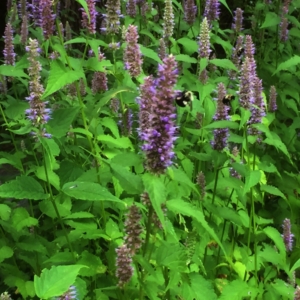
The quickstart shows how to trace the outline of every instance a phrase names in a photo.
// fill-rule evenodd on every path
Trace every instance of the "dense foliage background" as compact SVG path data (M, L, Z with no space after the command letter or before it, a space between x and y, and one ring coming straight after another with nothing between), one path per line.
M0 67L0 264L0 299L203 299L207 300L274 299L300 299L300 281L296 276L300 266L299 229L299 153L300 147L299 86L300 41L299 0L230 1L206 0L161 1L131 0L75 0L6 0L3 34L3 55Z

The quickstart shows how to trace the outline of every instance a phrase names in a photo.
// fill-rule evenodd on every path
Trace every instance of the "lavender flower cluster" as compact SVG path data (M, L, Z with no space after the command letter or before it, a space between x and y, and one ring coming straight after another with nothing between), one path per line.
M140 107L139 118L139 133L140 139L144 142L142 149L146 156L146 166L149 171L155 174L161 174L165 172L166 168L172 164L172 160L174 156L173 148L173 144L176 138L175 135L176 128L174 122L176 116L175 111L174 102L173 100L176 94L174 88L178 75L177 68L177 64L174 57L171 55L163 59L163 64L158 66L158 77L156 80L151 76L145 78L145 82L140 86L140 97L137 99Z

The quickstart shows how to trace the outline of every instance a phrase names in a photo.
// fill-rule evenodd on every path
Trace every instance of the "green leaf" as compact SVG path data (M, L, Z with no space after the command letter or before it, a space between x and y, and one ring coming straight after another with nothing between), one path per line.
M55 172L51 170L47 170L47 174L45 171L45 168L42 166L38 167L37 166L35 174L37 177L45 182L49 182L51 185L55 187L55 189L59 191L60 189L60 181L59 177Z
M260 28L266 28L276 26L279 24L280 24L280 18L277 13L271 12L266 12L265 17L265 19L263 23Z
M227 59L213 59L208 61L210 62L208 63L215 65L215 66L223 68L227 70L233 70L238 71L236 67L232 62L231 60Z
M169 209L175 213L177 213L188 216L192 217L199 222L202 226L218 244L223 251L226 257L226 252L223 246L218 237L212 228L208 224L205 219L203 213L200 209L196 207L191 204L184 201L183 200L175 199L176 200L171 200L167 201L167 205L168 209Z
M247 283L240 279L238 279L231 282L229 282L229 284L225 286L220 297L219 296L219 300L239 300L243 299L248 296L248 288L249 290Z
M92 218L96 217L92 214L88 212L77 212L66 216L66 217L63 218L65 219L70 219L85 218Z
M99 135L97 138L97 140L105 144L109 147L114 148L121 148L126 149L128 148L133 149L132 143L128 137L124 137L118 138L116 139L111 136L107 135Z
M68 290L70 286L74 284L76 278L81 268L85 268L87 266L79 265L71 265L67 266L53 266L50 270L44 269L39 278L36 274L34 277L34 285L36 294L39 298L43 299L47 299L53 297L60 296Z
M9 218L11 213L11 209L8 205L4 204L0 204L0 218L5 221L7 221Z
M37 200L46 199L49 197L45 194L43 189L41 185L34 179L32 177L22 176L17 178L17 179L4 184L0 185L0 197L4 198L25 199Z
M266 135L267 137L263 142L267 144L271 145L275 147L282 152L291 160L290 155L287 149L285 144L281 141L280 137L274 132L267 132Z
M12 248L11 250L11 248L7 246L4 246L0 248L0 263L6 259L12 257L14 253L13 250Z
M164 225L164 214L162 210L161 206L166 200L166 195L165 186L163 182L163 179L151 174L145 173L142 178L145 188L145 190L148 194L150 198L151 203L162 225L163 227Z
M139 44L141 52L143 56L148 57L159 63L161 63L162 62L160 58L159 57L157 52L144 46L140 45Z
M80 275L83 276L93 276L98 274L102 274L106 272L107 268L104 266L99 257L92 254L85 250L81 255L81 259L78 262L78 264L86 266L88 268L85 268L80 271Z
M276 291L277 297L276 299L282 299L291 300L295 299L294 296L295 289L292 285L288 284L284 281L280 279L275 279L274 283L271 283L268 287L267 285L267 290L272 289L273 289Z
M25 73L24 73L22 69L18 69L17 67L10 65L1 65L0 68L0 75L11 77L20 77L29 78L29 76Z
M126 204L120 200L109 192L106 188L101 186L100 184L89 182L84 182L74 181L76 182L71 182L67 183L63 186L62 191L67 195L76 199L82 200L97 201L111 201Z
M75 81L79 80L80 78L84 78L84 74L82 70L76 70L78 71L71 70L65 67L65 65L59 60L55 60L51 63L50 70L50 74L47 82L47 86L45 91L43 95L42 94L42 99L44 99L50 95L54 93L64 87L65 85L73 83Z
M286 253L286 249L284 244L283 239L281 235L278 231L278 230L273 227L267 227L263 229L263 231L275 244L277 248L281 255L282 254L285 258Z
M17 231L21 231L24 227L29 227L38 225L38 220L29 216L29 214L26 209L22 207L19 207L13 210L11 218L13 226L14 226Z
M279 65L276 70L273 74L274 75L282 70L287 70L294 67L298 66L300 63L300 57L296 55L295 55L286 61L280 64Z
M277 267L285 269L285 256L281 253L277 252L275 248L268 244L263 243L264 249L257 255L266 262L270 262L273 266L277 266Z
M101 125L108 128L111 131L115 138L119 138L120 137L119 133L119 129L114 119L106 117L101 119Z
M252 170L248 172L247 171L246 177L244 190L244 194L245 194L250 191L251 188L257 184L258 184L261 178L261 171L257 170Z
M239 128L239 124L235 122L226 120L222 120L224 121L214 121L214 122L203 127L203 128L208 129L227 128L232 129L237 129Z
M293 272L300 267L300 259L298 259L290 270L290 271L291 276Z
M197 59L193 57L191 57L185 54L178 54L180 55L176 55L175 58L176 61L184 62L189 63L195 63L195 64L197 63Z
M217 298L217 296L214 290L214 288L212 282L209 280L207 280L199 274L193 273L191 273L190 276L190 280L192 289L194 290L195 294L197 297L197 299L203 299L216 300Z
M199 46L196 40L190 40L192 39L185 37L178 39L177 42L179 44L181 44L187 54L192 54L198 51Z
M66 135L66 133L70 130L70 126L77 115L79 111L79 107L69 107L66 109L58 109L53 112L49 121L47 125L49 126L48 131L50 133L55 137L60 138Z
M281 197L286 200L287 200L285 195L277 188L273 186L267 185L261 185L261 191L267 192L268 193L272 195L275 195Z
M130 194L139 194L143 192L143 186L142 182L141 177L131 172L126 168L116 164L112 163L110 165L112 172L113 175L119 180L120 184L124 190Z

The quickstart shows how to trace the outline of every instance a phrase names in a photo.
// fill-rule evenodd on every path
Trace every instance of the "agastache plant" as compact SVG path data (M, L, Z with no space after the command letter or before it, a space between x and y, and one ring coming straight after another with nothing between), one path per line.
M290 219L286 219L288 218L284 219L282 227L283 227L283 232L282 236L286 249L287 252L292 251L293 243L293 239L294 235L291 232L291 224Z
M39 5L40 9L40 19L39 24L41 25L45 39L49 39L53 34L54 30L54 21L56 16L53 12L52 7L52 0L41 0Z
M125 69L128 70L129 74L133 77L134 77L138 76L141 72L142 60L141 55L140 48L137 42L138 42L138 36L137 27L133 25L129 25L125 38L127 43L126 46L124 53L124 59Z
M174 15L173 11L172 0L165 0L165 7L163 19L163 38L167 40L170 37L172 37L174 28Z
M126 10L127 14L131 17L135 17L136 15L136 0L127 0L126 6Z
M163 64L158 66L158 77L152 86L148 84L153 80L150 79L141 86L140 91L140 96L138 101L140 106L140 122L141 122L141 116L145 117L148 123L146 128L145 123L140 123L140 133L140 137L144 143L142 149L146 156L146 167L151 173L158 174L164 173L168 167L172 164L172 160L174 156L173 148L173 144L176 138L175 135L176 128L174 122L176 116L175 111L174 102L173 100L176 94L174 87L177 80L178 73L177 70L177 64L174 57L170 55L163 60ZM146 103L150 101L151 105Z
M126 246L128 245L124 244L123 245L117 248L116 251L117 255L116 262L116 276L118 279L118 287L123 288L126 283L129 282L133 274L134 268L133 270L132 263L132 258L130 252L132 251Z
M206 0L206 3L204 11L204 17L207 18L207 21L209 25L210 27L212 23L212 21L217 20L219 19L220 11L219 12L219 7L220 5L219 0Z
M40 84L41 79L40 74L41 69L41 65L39 61L40 51L41 51L38 44L38 41L34 39L29 39L29 46L26 47L26 50L29 54L28 58L29 62L29 66L28 71L30 79L29 86L30 96L25 99L29 101L30 108L25 111L28 118L36 128L47 123L50 118L50 109L47 109L46 106L47 102L42 101L41 99L44 89L41 83ZM47 133L45 136L50 137Z
M92 90L93 94L95 94L99 92L103 92L107 90L108 89L107 82L107 77L105 72L96 71L93 76L92 83ZM103 53L102 54L99 47L98 52L98 60L101 61L105 59L105 57Z
M13 38L13 31L12 27L10 23L7 23L5 28L4 37L3 36L5 45L3 50L4 58L4 63L7 65L15 65L15 57L16 55L14 51Z
M237 8L234 13L234 23L232 24L232 28L237 36L243 29L243 10L241 8Z
M228 114L229 107L223 104L223 100L226 95L226 91L225 87L223 83L219 83L218 86L217 108L214 118L215 121L227 120L231 119L230 118ZM227 147L228 145L228 138L229 132L228 128L219 128L214 130L213 135L214 133L214 138L212 142L212 146L214 150L220 151Z
M207 18L204 18L202 22L200 31L199 40L199 49L198 51L199 55L199 59L205 59L209 60L210 52L211 54L210 43L210 35L209 37L210 32L208 24ZM207 69L205 68L204 70L200 71L199 76L200 81L204 84L207 82L208 78L207 73Z
M269 101L268 110L271 112L275 112L277 109L277 99L276 101L277 94L275 86L271 86L270 88Z
M96 32L96 18L97 14L95 4L96 0L87 0L87 4L89 15L82 9L82 24L83 28L86 28L90 34L95 34Z
M195 4L194 0L185 0L184 3L184 19L191 27L194 23L196 18L197 10L197 6Z
M120 23L121 11L121 7L120 0L107 0L106 7L106 14L102 14L105 18L105 23L106 27L105 28L101 28L102 31L108 34L117 34L120 30Z

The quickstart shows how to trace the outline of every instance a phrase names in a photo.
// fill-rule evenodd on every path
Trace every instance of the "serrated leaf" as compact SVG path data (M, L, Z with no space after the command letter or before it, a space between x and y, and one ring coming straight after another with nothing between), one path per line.
M239 128L239 124L238 123L226 120L222 120L224 121L214 121L214 122L203 127L203 129L211 129L224 128L237 129Z
M244 194L245 194L250 191L251 188L258 184L261 178L261 172L258 170L250 170L246 175L245 179Z
M261 191L263 191L269 193L269 194L278 196L284 198L282 199L286 199L285 195L277 188L273 186L267 185L261 185Z
M104 266L99 257L92 254L85 250L81 255L81 259L79 259L78 264L83 265L84 265L88 268L85 268L80 271L80 275L83 276L92 276L105 273L107 269L106 266Z
M85 268L87 266L79 265L71 265L67 266L53 266L50 270L44 269L39 278L36 274L34 277L34 285L37 296L42 299L47 299L53 297L60 296L69 289L70 286L74 284L76 278L79 273L80 269Z
M285 246L283 240L283 239L281 235L278 231L278 230L273 227L268 226L263 229L263 231L275 244L277 248L281 255L282 254L285 258L286 250Z
M221 300L240 300L244 298L242 297L247 297L248 295L248 287L247 283L240 279L230 282L225 286L220 297L218 298Z
M143 186L142 182L141 177L131 172L126 168L119 165L117 165L113 163L110 164L110 165L112 172L113 175L119 180L120 184L125 191L131 194L139 194L143 192Z
M79 107L69 107L66 109L60 109L54 110L54 111L51 116L51 119L49 120L47 125L49 126L48 131L50 133L55 137L60 138L66 135L66 133L70 130L70 126L75 118L79 111Z
M46 199L49 197L45 194L43 189L41 185L34 179L32 177L22 176L17 178L17 179L4 184L0 185L0 197L4 198L25 199L37 200Z
M0 204L0 218L5 221L7 221L9 218L11 213L11 209L8 205L4 204Z
M216 300L217 298L217 296L214 290L214 288L210 280L207 280L199 274L193 273L191 275L190 273L191 286L194 291L196 296L197 296L197 299L203 299Z
M266 12L265 17L265 19L263 23L260 28L266 28L276 26L280 23L280 18L277 13L271 12Z
M10 65L1 65L0 68L0 75L11 77L20 77L29 78L29 77L22 69L18 69L17 67Z
M119 138L120 137L119 133L119 129L115 121L111 118L105 117L106 118L102 118L101 121L102 126L107 127L111 131L115 138Z
M86 218L92 218L96 217L92 214L88 212L75 212L77 213L73 213L63 218L66 219L71 219Z
M164 226L164 215L161 206L164 202L165 204L166 196L165 186L162 180L162 179L151 174L144 174L142 178L145 188L145 190L149 195L150 200L153 207L162 225Z
M298 66L300 63L300 57L296 55L295 55L286 61L282 63L280 63L276 70L273 74L274 75L282 70L288 70L290 68Z
M111 136L107 135L99 135L97 138L97 140L105 144L109 147L116 148L121 148L126 149L128 148L133 149L132 143L128 137L124 137L118 138L116 139Z
M233 70L238 71L236 67L232 62L231 60L227 59L213 59L208 61L210 62L208 63L215 65L215 66L223 68L227 70Z
M176 61L180 61L190 63L197 63L197 59L193 57L191 57L185 54L178 54L180 55L176 55L175 58Z
M26 209L22 207L19 207L13 210L11 218L13 226L14 226L17 231L21 231L24 227L29 227L38 225L38 220L34 218L29 216L29 214Z
M140 44L140 49L143 56L148 57L159 63L161 63L162 62L160 58L159 57L157 52L153 50L148 48L141 45Z
M211 236L219 245L220 247L223 251L226 257L226 252L223 246L218 237L214 231L208 224L205 219L202 211L198 208L189 203L186 202L179 199L174 199L176 200L171 200L167 201L167 205L168 209L169 209L175 213L180 213L180 214L192 217L199 222L202 226Z
M54 185L55 189L60 190L60 181L59 177L55 172L51 170L47 170L47 174L45 171L45 168L41 166L42 167L37 167L35 174L37 178L38 178L44 181L45 182L49 182L53 187Z
M125 204L120 200L109 192L106 188L97 183L88 182L84 182L74 181L75 182L70 182L65 184L62 189L63 192L67 195L76 199L82 200L97 201L112 201Z
M287 149L285 144L281 141L280 137L274 132L269 132L267 133L266 134L267 138L263 141L265 143L271 145L275 147L282 152L290 159L290 155Z
M1 262L8 258L12 257L14 253L13 250L12 248L11 250L11 248L7 246L4 246L0 248L0 262Z
M84 78L84 74L82 70L78 70L74 71L67 68L65 66L60 60L55 60L51 63L50 70L50 74L47 82L47 86L45 91L43 95L42 94L42 99L44 99L50 95L54 93L64 87L65 85L73 83L75 81L79 80L80 78Z

